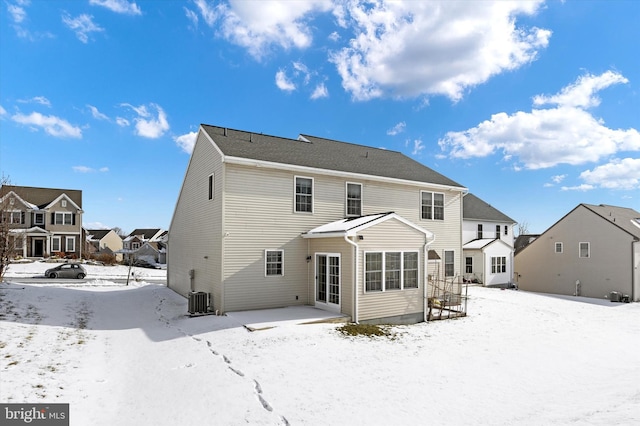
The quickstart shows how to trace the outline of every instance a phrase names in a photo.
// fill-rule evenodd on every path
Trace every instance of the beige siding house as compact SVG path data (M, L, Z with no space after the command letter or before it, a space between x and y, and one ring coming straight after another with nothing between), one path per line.
M462 198L466 188L400 153L305 135L289 139L206 125L201 125L169 230L167 276L169 287L186 296L192 291L209 293L212 309L219 312L301 305L310 305L348 315L355 321L415 322L424 318L427 275L436 273L451 278L459 277L462 263ZM428 251L439 254L439 262L426 261Z
M538 292L599 298L610 297L612 291L629 297L632 301L640 301L640 213L632 209L606 205L580 204L546 231L521 250L515 257L515 264L519 289Z
M0 189L0 204L2 208L3 216L1 220L9 222L9 229L10 243L13 249L12 255L28 258L36 258L47 257L55 255L70 258L81 258L83 253L82 211L82 191L78 190L3 185Z

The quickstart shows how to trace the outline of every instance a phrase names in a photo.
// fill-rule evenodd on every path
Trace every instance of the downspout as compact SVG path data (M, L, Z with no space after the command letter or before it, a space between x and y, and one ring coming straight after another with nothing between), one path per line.
M428 247L436 240L435 233L433 237L430 241L426 238L426 242L424 246L424 268L425 274L424 272L423 291L423 321L427 322L428 318L427 317L427 308L428 296L427 292L428 282Z
M353 309L352 322L358 324L358 293L357 272L359 263L358 260L359 249L358 244L350 240L345 233L344 238L346 242L354 247L355 251L354 271L353 276L353 289L354 287L353 296L354 304Z

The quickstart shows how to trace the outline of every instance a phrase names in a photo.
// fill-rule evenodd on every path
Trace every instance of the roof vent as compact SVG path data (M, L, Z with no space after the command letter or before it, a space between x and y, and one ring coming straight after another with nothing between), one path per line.
M225 126L224 131L224 135L225 137L228 136L227 133L227 129Z

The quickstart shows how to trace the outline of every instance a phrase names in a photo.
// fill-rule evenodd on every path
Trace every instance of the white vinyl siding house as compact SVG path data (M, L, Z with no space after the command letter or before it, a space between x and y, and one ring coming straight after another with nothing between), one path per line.
M453 269L458 273L461 263L461 236L462 198L465 188L398 153L306 136L298 141L203 125L200 130L175 209L169 233L167 274L169 287L186 296L191 291L203 291L211 294L214 309L220 312L298 305L314 305L363 320L390 317L399 318L407 314L416 318L423 313L423 294L427 269L425 265L425 233L438 236L429 248L441 252L445 249L456 248ZM400 288L381 295L364 294L364 250L368 252L402 253ZM355 235L326 237L310 236L312 230L345 218L354 219L392 212L394 220L389 216ZM422 191L442 194L441 220L422 219L421 196ZM320 153L323 149L338 157L349 166L343 170L324 167ZM215 195L211 201L208 195L209 177L215 175ZM385 174L410 173L399 177L365 173L386 168ZM422 174L434 177L434 183L418 180ZM408 167L391 167L399 161ZM280 262L276 253L282 253Z
M513 286L513 271L514 242L513 229L515 221L473 194L465 194L463 201L464 215L462 229L463 248L465 261L464 278L467 282L480 283L486 286Z

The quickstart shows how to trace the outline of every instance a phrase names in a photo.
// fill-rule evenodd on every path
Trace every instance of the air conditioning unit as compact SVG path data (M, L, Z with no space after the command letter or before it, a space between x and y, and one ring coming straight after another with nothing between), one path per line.
M208 293L202 292L190 292L188 296L188 310L189 314L203 314L208 312L209 303L208 302Z

